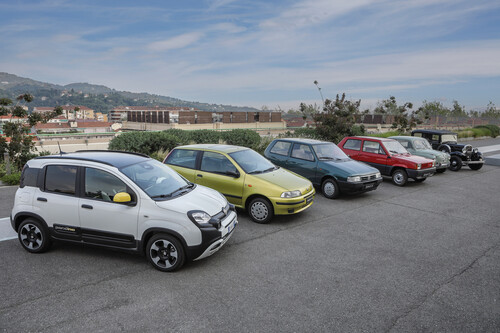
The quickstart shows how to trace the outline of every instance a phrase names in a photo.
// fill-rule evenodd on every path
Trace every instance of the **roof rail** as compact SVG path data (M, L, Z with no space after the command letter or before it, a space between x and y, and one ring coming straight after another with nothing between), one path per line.
M111 150L79 150L74 152L77 152L75 153L86 152L101 152L122 153L136 155L138 156L150 158L151 157L147 155L142 153L132 152L127 151Z

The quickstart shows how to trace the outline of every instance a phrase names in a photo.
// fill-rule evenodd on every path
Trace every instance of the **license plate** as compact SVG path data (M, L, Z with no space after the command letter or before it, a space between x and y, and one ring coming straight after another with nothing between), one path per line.
M306 199L306 205L310 204L313 200L313 197L309 197L311 198Z
M430 177L434 174L432 173L427 173L422 176L424 177Z
M373 184L366 184L365 187L365 189L369 189L373 187L375 185Z
M234 230L236 223L236 221L232 221L227 227L228 232L227 232L228 234L231 233L232 230Z

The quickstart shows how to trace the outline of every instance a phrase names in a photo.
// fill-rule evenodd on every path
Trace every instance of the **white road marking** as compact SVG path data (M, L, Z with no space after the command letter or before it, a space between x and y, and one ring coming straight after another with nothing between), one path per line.
M12 228L9 217L5 217L7 218L1 218L0 221L0 241L10 240L13 239L17 238L17 234L16 233Z
M493 145L489 146L479 147L478 148L481 153L487 153L495 151L500 151L500 144L498 145Z

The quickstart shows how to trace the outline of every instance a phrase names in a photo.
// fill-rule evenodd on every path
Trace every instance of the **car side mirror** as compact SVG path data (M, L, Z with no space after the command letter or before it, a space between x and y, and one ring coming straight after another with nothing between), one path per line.
M230 170L227 170L225 173L225 174L234 178L239 178L240 176L239 172Z
M120 193L116 193L113 198L113 202L119 203L127 205L135 205L135 202L133 202L131 197L129 193L123 192L118 192Z

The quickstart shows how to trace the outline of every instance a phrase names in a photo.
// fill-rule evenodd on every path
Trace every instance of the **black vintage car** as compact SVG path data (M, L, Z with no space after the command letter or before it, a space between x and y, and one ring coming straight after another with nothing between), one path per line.
M480 170L484 163L481 152L477 149L468 144L459 144L457 141L457 133L444 130L414 130L410 135L426 138L432 146L433 149L449 153L450 155L450 164L449 169L453 171L457 171L461 169L462 165L468 165L471 170Z

